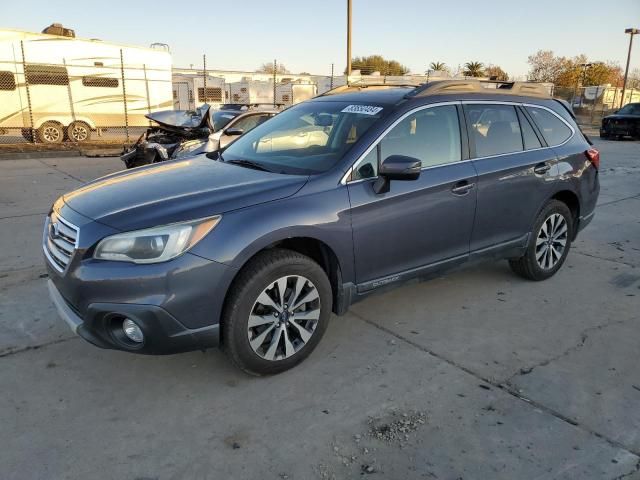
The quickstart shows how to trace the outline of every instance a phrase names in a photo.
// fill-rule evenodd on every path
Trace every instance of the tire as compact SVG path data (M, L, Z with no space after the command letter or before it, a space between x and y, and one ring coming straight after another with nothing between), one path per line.
M91 139L91 129L89 125L84 122L80 121L76 121L71 123L67 128L67 137L69 141L79 143L85 142Z
M540 281L551 277L561 268L568 254L574 234L575 224L572 214L566 204L557 200L550 200L543 208L534 222L530 239L526 249L526 253L521 258L509 260L509 265L515 273L529 280ZM544 226L547 232L552 232L551 238L545 238ZM563 232L563 225L567 227ZM547 256L544 252L549 252Z
M222 332L223 348L230 359L237 367L252 375L266 375L280 373L297 365L311 353L320 341L328 325L332 309L332 292L330 283L323 269L310 258L293 251L281 249L272 249L260 253L245 266L230 288L230 295L225 303L222 321ZM280 285L284 285L284 303L280 299ZM296 307L294 302L309 299ZM288 308L278 310L283 303ZM253 323L250 327L250 315Z
M610 136L606 133L600 132L599 138L600 137L602 139L608 139L609 137Z
M48 121L43 124L38 128L37 132L38 140L43 143L53 144L57 144L62 142L64 138L64 131L63 127L59 123Z

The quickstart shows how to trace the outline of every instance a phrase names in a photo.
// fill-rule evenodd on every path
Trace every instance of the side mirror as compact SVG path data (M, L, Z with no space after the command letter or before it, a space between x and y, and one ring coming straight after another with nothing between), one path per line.
M243 129L239 128L230 128L224 132L225 135L230 136L239 136L243 134L244 133Z
M379 194L389 192L389 184L391 180L415 180L419 178L421 171L422 165L420 160L412 157L401 155L392 155L383 160L379 168L377 181L373 185L374 191Z

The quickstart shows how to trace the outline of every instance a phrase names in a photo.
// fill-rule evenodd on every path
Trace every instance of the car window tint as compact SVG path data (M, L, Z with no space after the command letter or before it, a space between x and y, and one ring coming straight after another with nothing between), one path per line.
M553 146L560 145L572 136L572 130L562 121L556 116L550 112L544 109L535 107L527 107L527 110L531 115L534 121L540 130L548 145Z
M245 133L254 128L261 123L267 119L268 117L264 115L259 115L250 115L240 119L236 122L232 124L230 128L236 129L236 128L240 129Z
M359 164L353 173L352 180L357 180L376 177L378 170L378 150L376 146L369 152Z
M420 160L423 167L432 166L449 163L461 160L461 149L460 134L457 110L455 106L449 105L424 109L410 115L404 119L388 132L380 142L382 160L392 155L403 155L413 157Z
M475 145L476 157L483 157L516 152L523 150L523 140L515 107L508 105L478 105L473 104L465 106L469 124L470 135Z
M533 128L526 117L519 110L518 116L520 123L524 145L525 150L528 150L543 147L535 132Z

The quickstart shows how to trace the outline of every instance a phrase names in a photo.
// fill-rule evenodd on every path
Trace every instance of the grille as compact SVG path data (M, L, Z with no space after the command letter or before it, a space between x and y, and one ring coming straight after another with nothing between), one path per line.
M78 228L53 212L47 219L45 223L45 230L43 236L43 247L46 257L54 268L61 272L65 270L71 259L76 248L79 234Z

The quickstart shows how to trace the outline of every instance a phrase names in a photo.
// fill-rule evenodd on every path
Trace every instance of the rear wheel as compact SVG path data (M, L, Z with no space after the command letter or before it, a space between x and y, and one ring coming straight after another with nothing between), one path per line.
M61 143L64 138L64 132L63 128L61 124L54 122L50 121L45 123L37 130L39 142L52 144Z
M242 271L233 285L223 313L223 346L231 361L247 373L258 375L279 373L295 366L307 357L318 344L327 327L332 309L332 295L330 283L323 269L310 258L296 252L282 249L274 249L258 254Z
M79 143L88 141L91 136L91 130L88 124L81 121L77 121L70 124L67 129L67 136L70 141Z
M510 259L509 263L513 271L524 278L536 281L544 280L554 275L562 266L569 251L574 231L574 219L567 205L557 200L551 200L544 207L535 221L525 255L518 259Z

